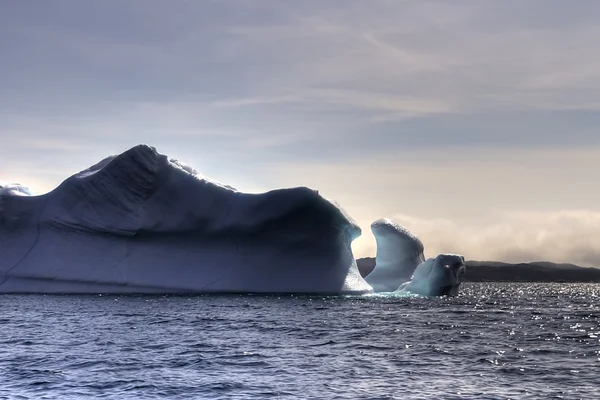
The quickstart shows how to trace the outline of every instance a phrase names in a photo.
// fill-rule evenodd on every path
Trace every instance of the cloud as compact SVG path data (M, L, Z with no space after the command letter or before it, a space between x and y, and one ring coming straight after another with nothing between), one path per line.
M318 90L351 91L345 104L352 108L362 105L366 113L372 113L376 104L389 109L390 98L406 98L435 104L434 108L480 111L501 109L597 109L598 72L600 68L599 28L592 16L597 7L592 2L576 8L566 4L531 1L502 6L474 1L445 4L441 2L333 2L329 4L304 2L283 6L271 1L244 2L228 7L217 2L199 4L176 2L166 7L164 2L153 1L124 3L107 1L102 7L59 2L37 14L22 5L9 7L0 20L12 41L5 43L6 60L2 74L5 87L22 106L57 96L54 101L67 107L72 99L91 104L108 101L127 103L143 101L198 99L216 103L255 106L290 101L280 93L288 89L295 93ZM572 23L567 24L557 16L569 13Z
M532 211L508 213L475 221L471 220L430 219L398 214L393 218L419 236L425 245L427 255L431 256L443 252L453 252L463 254L470 260L496 260L510 262L543 261L566 262L580 265L600 268L600 212L588 210L563 210L565 211L547 212Z
M434 218L478 217L505 211L515 212L525 209L536 209L542 211L554 211L564 209L580 209L599 210L600 188L590 182L595 182L600 163L600 150L594 148L532 149L503 148L491 149L459 146L445 149L429 148L381 151L377 154L359 154L349 159L331 159L327 162L298 161L282 163L273 168L274 182L280 185L307 185L316 188L338 201L357 219L379 218L397 214L418 215Z
M382 217L395 217L421 237L430 256L440 252L463 252L468 258L497 259L510 261L545 260L595 265L600 245L600 190L593 183L600 165L600 155L597 149L474 149L459 147L445 150L433 149L408 150L375 157L357 157L356 162L304 163L281 165L276 168L279 179L272 184L306 184L339 202L363 229L363 235L352 244L356 257L375 255L375 243L369 228L371 222Z
M299 101L296 97L289 95L287 96L276 96L270 97L262 96L256 97L238 98L223 100L215 101L209 104L215 108L238 107L251 106L271 104L278 104Z
M271 1L241 2L234 7L219 3L173 2L150 1L124 3L110 0L96 6L59 1L34 12L26 3L9 6L0 16L1 38L6 61L0 66L0 85L3 89L0 135L28 135L35 141L52 134L64 137L85 136L89 142L120 147L123 136L155 143L166 135L202 136L203 144L219 147L222 141L208 131L250 142L253 149L268 157L274 152L313 148L319 154L339 143L345 153L359 149L378 151L422 146L445 147L457 141L509 146L532 142L542 145L561 145L566 141L589 143L597 121L578 115L582 110L599 111L600 52L594 2L575 6L534 1L501 6L490 2L462 1L449 5L442 2L349 1L324 3L298 2L291 6ZM13 115L21 116L21 122L6 125ZM49 120L32 128L29 120ZM544 115L547 111L564 110L560 115ZM312 152L303 150L298 156L308 157ZM570 15L568 24L559 15Z

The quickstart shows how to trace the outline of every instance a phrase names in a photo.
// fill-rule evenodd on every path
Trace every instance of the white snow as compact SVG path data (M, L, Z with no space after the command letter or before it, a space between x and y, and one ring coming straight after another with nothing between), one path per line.
M35 195L29 188L18 183L11 183L0 181L0 195L30 196Z
M110 157L67 179L52 192L35 197L15 196L31 193L20 186L2 185L0 215L0 292L67 293L122 293L247 292L360 293L371 292L371 287L360 277L350 246L352 240L360 235L360 229L338 205L323 198L316 191L306 188L280 189L261 194L247 194L201 176L191 167L160 154L151 146L139 145L120 155Z

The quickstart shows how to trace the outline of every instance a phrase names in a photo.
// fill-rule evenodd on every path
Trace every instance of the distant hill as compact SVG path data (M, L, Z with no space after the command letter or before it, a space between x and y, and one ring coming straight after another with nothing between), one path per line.
M558 264L544 261L527 263L519 263L515 264L491 261L466 261L467 268L465 276L465 281L470 282L491 282L495 281L518 282L600 282L600 268L588 268L570 264ZM357 259L358 268L363 277L369 274L375 266L375 258L371 257Z

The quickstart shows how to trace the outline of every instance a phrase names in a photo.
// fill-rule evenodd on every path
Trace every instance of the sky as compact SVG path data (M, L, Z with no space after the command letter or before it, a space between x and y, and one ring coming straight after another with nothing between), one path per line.
M428 257L441 252L458 252L470 259L516 261L548 260L600 267L600 2L539 0L467 1L336 0L312 1L107 0L91 2L72 0L21 0L0 2L0 180L23 183L39 193L50 191L67 177L110 155L144 142L195 167L199 172L244 191L258 192L281 187L308 186L339 202L363 228L363 235L352 244L356 257L375 255L375 244L368 225L376 219L389 216L421 237Z

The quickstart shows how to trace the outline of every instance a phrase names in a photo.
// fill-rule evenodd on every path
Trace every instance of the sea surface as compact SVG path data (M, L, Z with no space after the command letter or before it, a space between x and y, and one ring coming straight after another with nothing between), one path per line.
M82 399L89 398L134 399L538 399L600 399L600 284L464 284L458 298L430 298L374 296L351 297L237 295L233 296L74 296L0 295L0 399Z

